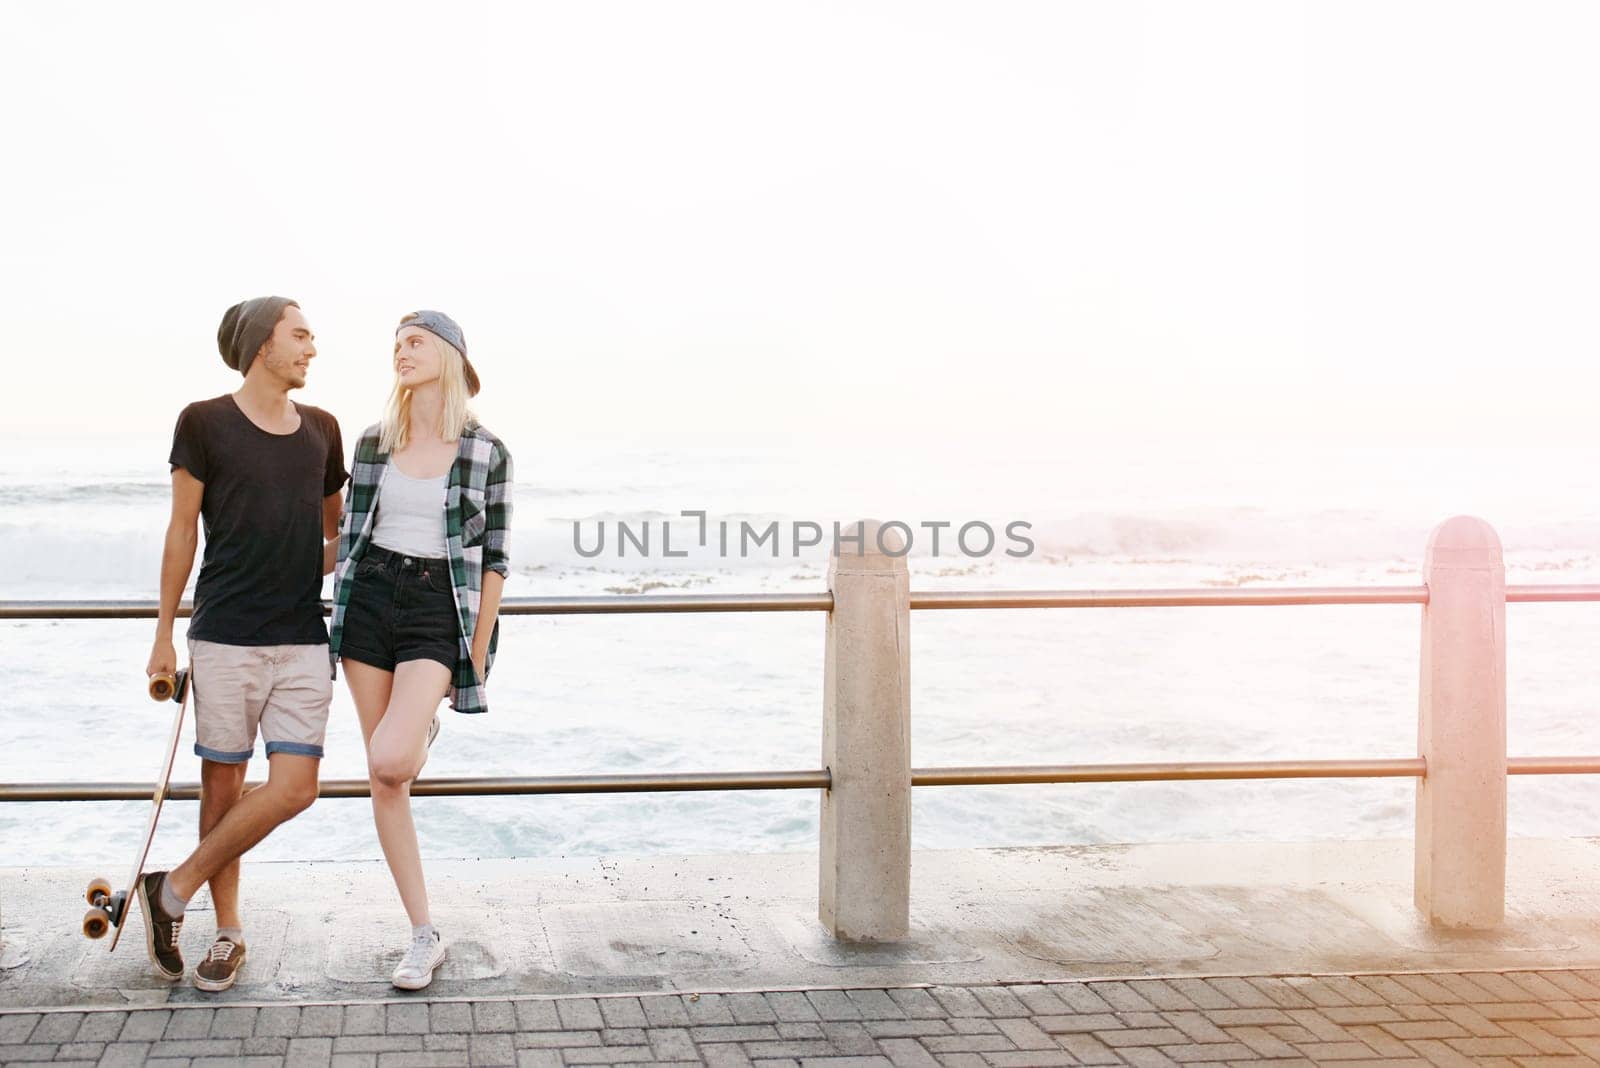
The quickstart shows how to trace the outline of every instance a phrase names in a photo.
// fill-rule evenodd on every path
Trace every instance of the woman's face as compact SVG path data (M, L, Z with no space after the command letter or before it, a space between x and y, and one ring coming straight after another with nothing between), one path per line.
M440 350L432 334L420 328L409 326L403 328L397 333L394 354L394 368L403 385L413 390L439 379L442 371Z

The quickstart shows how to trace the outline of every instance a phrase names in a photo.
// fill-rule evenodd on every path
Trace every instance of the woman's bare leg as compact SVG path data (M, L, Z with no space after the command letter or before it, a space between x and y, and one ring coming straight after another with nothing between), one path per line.
M345 659L347 681L357 708L366 744L374 818L381 846L411 923L415 927L431 923L419 848L410 807L410 785L426 758L428 728L450 683L450 670L430 659L400 662L393 673Z

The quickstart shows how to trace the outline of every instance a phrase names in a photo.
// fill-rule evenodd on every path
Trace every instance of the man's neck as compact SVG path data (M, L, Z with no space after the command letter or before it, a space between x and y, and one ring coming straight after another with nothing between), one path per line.
M246 412L260 419L273 422L280 422L290 419L293 413L287 385L266 376L246 377L239 390L234 393L236 400Z

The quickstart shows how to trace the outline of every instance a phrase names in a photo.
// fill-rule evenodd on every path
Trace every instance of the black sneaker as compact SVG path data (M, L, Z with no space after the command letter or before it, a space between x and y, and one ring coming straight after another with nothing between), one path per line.
M160 908L160 886L167 872L148 872L139 880L138 895L145 917L147 949L151 960L162 977L174 981L181 979L184 973L184 965L179 946L179 937L183 922L183 915L172 916Z
M233 985L246 958L246 946L242 943L237 943L226 937L218 937L211 947L206 957L197 967L193 984L201 990L219 992L227 989Z

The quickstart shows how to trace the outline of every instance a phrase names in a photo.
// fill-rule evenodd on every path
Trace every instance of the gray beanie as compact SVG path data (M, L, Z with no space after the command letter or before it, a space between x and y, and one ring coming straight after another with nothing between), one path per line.
M217 339L219 351L225 364L245 375L256 354L271 336L285 309L291 306L300 307L294 300L276 296L265 296L251 299L234 305L225 312L218 330Z

